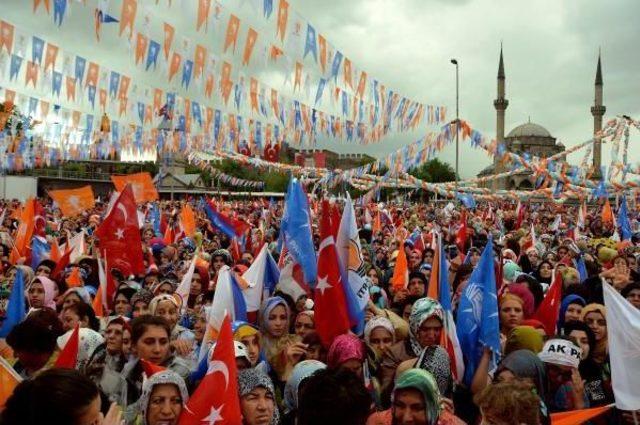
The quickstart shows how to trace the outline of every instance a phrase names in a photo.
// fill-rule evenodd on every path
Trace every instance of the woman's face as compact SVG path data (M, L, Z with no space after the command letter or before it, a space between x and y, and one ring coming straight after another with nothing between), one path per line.
M313 319L309 315L305 314L299 314L296 319L295 324L295 334L303 338L310 333L314 331L315 327Z
M387 352L393 344L393 335L386 329L382 327L377 327L372 330L369 337L369 345L375 349L381 355Z
M417 339L419 343L422 347L427 347L436 345L440 342L440 338L442 330L442 323L438 318L434 317L430 317L422 323L418 330L417 334Z
M572 330L568 336L573 338L578 344L582 350L581 359L585 359L589 356L590 349L588 337L586 332L582 330Z
M260 353L260 343L259 334L252 335L246 336L239 340L246 346L248 354L252 367L256 365L259 359Z
M503 302L500 306L500 321L501 325L506 332L521 324L524 319L523 309L521 304L515 300L510 300L510 299Z
M198 295L201 293L202 289L202 283L199 275L194 274L194 275L191 282L190 291L190 295Z
M62 317L61 317L64 331L74 330L77 324L81 327L86 327L87 324L86 321L81 321L80 317L76 313L76 312L69 309L63 310Z
M606 319L601 313L596 311L592 311L585 316L584 319L585 324L594 332L596 341L600 341L607 338L607 328Z
M128 329L124 329L122 335L122 351L125 356L129 356L130 352L131 354L132 346L131 334Z
M165 318L169 323L171 328L174 328L178 321L178 309L175 304L168 300L164 300L159 302L157 306L155 311L155 315Z
M367 274L367 275L370 279L373 285L378 286L379 284L379 279L376 271L372 269Z
M193 330L196 341L202 341L204 337L207 322L205 317L201 313L196 319Z
M104 418L102 414L100 409L101 405L101 401L98 395L80 414L77 419L76 424L79 425L84 425L88 424L93 425L98 424L102 424Z
M117 323L113 323L108 325L105 333L106 349L109 354L113 355L118 354L122 352L123 336L123 328L121 324Z
M62 306L63 310L72 305L75 304L82 302L82 301L78 295L74 292L68 294L65 298Z
M357 359L351 359L346 361L340 365L340 369L345 370L347 370L353 373L360 378L363 378L363 362Z
M242 397L240 401L242 413L244 420L244 425L269 425L273 417L275 410L275 401L272 393L265 388L261 387L256 387L250 392Z
M283 305L278 305L270 311L268 318L268 330L271 336L278 338L284 335L288 332L288 323L286 310Z
M541 277L546 279L551 277L552 271L551 265L547 263L544 263L540 265L539 273Z
M583 307L579 304L569 304L565 313L565 322L574 321L579 321L581 316L582 309Z
M157 294L155 295L160 295L165 294L170 295L174 293L173 286L169 283L163 283L165 284L161 284L157 291Z
M116 297L114 301L114 311L116 315L123 316L127 316L131 311L131 306L126 296L121 293L119 293Z
M148 305L146 302L142 301L138 301L134 304L132 314L133 318L137 318L138 317L149 313L148 309Z
M160 365L167 359L170 353L170 337L167 333L165 327L154 325L149 325L134 346L136 355L140 358L151 362Z
M45 294L44 286L39 282L36 281L31 284L28 290L28 297L29 305L33 308L41 308L44 306Z
M154 387L150 395L149 402L146 414L147 425L177 425L183 406L183 401L177 386L173 384L159 384Z

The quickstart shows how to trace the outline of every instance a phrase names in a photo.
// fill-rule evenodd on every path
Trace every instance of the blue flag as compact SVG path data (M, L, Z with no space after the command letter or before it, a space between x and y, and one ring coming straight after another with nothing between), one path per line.
M580 281L581 283L585 281L588 277L586 266L583 255L581 252L577 259L576 263L576 267L580 277Z
M231 222L222 215L216 211L205 201L203 204L205 212L210 221L212 225L226 235L231 239L236 238L239 236L235 228Z
M147 59L145 68L147 72L152 64L156 69L158 55L160 51L160 44L154 40L150 40L149 44L148 51Z
M620 225L621 231L622 240L630 240L632 235L631 227L630 222L628 215L626 196L623 195L621 205L618 212L618 221Z
M18 76L22 64L23 58L15 54L12 54L11 58L10 67L10 81L14 80Z
M310 51L313 55L314 59L317 64L317 51L316 30L308 23L307 29L307 33L303 58L303 60Z
M500 333L495 274L494 267L493 241L491 237L483 251L480 261L473 271L468 284L461 297L458 309L456 327L461 348L466 357L464 380L465 384L470 385L483 353L485 347L492 350L489 371L493 371L497 366L500 355Z
M181 85L187 89L189 88L189 86L191 79L193 67L193 61L189 60L184 61L182 79Z
M42 58L44 49L45 41L39 37L33 36L32 39L32 62L36 63L40 65L42 64Z
M11 293L8 301L8 305L5 319L0 330L0 338L6 338L10 331L25 318L26 314L25 296L24 295L25 289L23 271L18 268Z
M318 86L315 99L315 105L319 104L318 103L322 98L324 90L326 84L326 80L324 78L320 78L318 84Z
M47 241L43 237L34 236L31 243L32 256L31 263L31 268L35 271L39 263L45 259L49 258L50 251L51 249Z
M343 56L341 52L337 51L336 52L333 61L331 71L331 77L334 77L334 81L337 82L337 78L342 60Z
M310 222L309 212L309 208L306 194L300 182L297 178L292 178L289 184L285 204L285 209L281 224L282 237L287 248L296 262L301 266L303 273L305 282L310 285L315 286L315 282L317 278L317 261L313 241Z
M54 0L54 13L53 18L55 23L59 26L61 26L63 21L67 6L67 0Z

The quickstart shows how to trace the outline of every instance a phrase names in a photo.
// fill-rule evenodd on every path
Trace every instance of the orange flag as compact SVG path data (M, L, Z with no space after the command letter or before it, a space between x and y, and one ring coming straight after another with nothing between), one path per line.
M294 87L294 91L300 89L301 82L302 78L302 70L303 66L301 62L296 62L295 67Z
M175 28L171 25L165 22L164 25L164 44L163 46L165 57L168 61L169 55L169 54L174 37L175 33Z
M11 54L13 45L14 33L14 26L4 21L0 21L0 52L2 49L2 47L6 47L9 54Z
M358 96L361 98L363 97L367 79L367 73L362 71L358 85L357 92Z
M43 100L41 100L40 103L41 115L41 119L44 120L47 118L49 110L50 104L50 103Z
M60 259L61 257L60 248L58 244L57 239L54 239L53 243L51 245L51 249L50 254L49 256L51 260L57 263Z
M128 98L128 89L131 81L130 77L123 75L121 75L120 88L119 86L118 98L120 99L124 99Z
M49 192L49 196L57 203L64 217L74 217L95 207L95 197L91 186L87 185L76 189L69 189L53 190Z
M148 38L141 33L139 31L136 36L135 60L137 66L143 58L147 49L148 42Z
M93 62L90 62L85 83L85 86L90 85L94 86L94 87L98 85L99 67L99 65Z
M199 0L198 6L197 21L196 30L199 31L203 24L207 23L205 31L208 25L208 18L211 6L211 0Z
M440 267L439 269L440 261L440 247L436 244L434 250L434 254L432 264L432 268L430 276L429 284L426 296L439 301L439 291ZM438 243L442 243L439 240ZM436 237L434 233L434 237Z
M404 249L401 244L399 248L393 275L391 281L393 287L395 291L406 288L408 284L408 264L406 255Z
M112 174L111 179L115 186L117 191L122 192L127 184L131 184L135 199L137 203L153 201L158 199L158 193L154 185L151 175L147 172L143 172L141 173L118 176Z
M10 263L15 264L18 259L26 256L27 245L30 241L32 237L35 225L35 199L31 198L25 204L22 210L20 218L20 223L14 239L14 248L11 253Z
M372 230L374 234L380 232L382 229L380 214L381 213L377 212L375 218L374 217L374 222L372 228Z
M613 225L613 214L609 199L606 199L605 203L602 210L602 215L601 215L603 223L603 224L607 223L611 225Z
M38 75L38 71L39 67L38 67L37 63L32 62L27 60L27 64L25 78L25 86L29 85L30 81L31 83L32 81L34 89L36 87Z
M126 27L130 28L129 29L129 38L131 38L133 34L133 27L137 11L137 0L123 0L121 13L119 34L121 37Z
M249 63L252 52L258 36L258 34L253 28L249 28L247 35L243 56L243 65L248 65Z
M96 295L92 302L92 307L97 317L104 317L104 308L102 298L103 298L102 294L103 290L102 283L100 283L100 285L96 293Z
M240 21L238 17L232 14L231 14L229 19L225 39L224 50L225 54L230 45L233 45L233 49L235 53L235 51L239 29Z
M47 45L45 56L44 71L46 72L51 65L52 70L54 68L58 53L59 49L57 46L49 43Z
M230 79L231 69L231 64L225 61L223 62L222 71L221 81L222 87L221 86L222 91L222 95L225 105L228 101L229 96L231 91L232 83Z
M284 40L288 18L288 9L289 3L285 0L279 0L278 14L277 29L276 35L279 35L282 42L284 42Z
M181 56L178 52L174 52L170 63L169 69L169 73L168 77L170 82L172 79L178 71L180 67L181 61Z
M322 35L318 35L318 38L319 52L321 69L323 73L325 72L327 59L327 47L326 40Z
M2 357L0 357L0 408L4 407L8 399L13 393L16 387L22 380L20 376L6 360Z
M67 100L70 101L72 100L75 101L76 83L76 81L74 77L68 76L66 78L66 86Z
M250 96L251 110L254 111L259 112L258 109L259 108L258 103L258 82L255 78L251 77L250 82Z
M194 78L197 78L204 73L205 62L207 54L207 50L203 45L198 44L195 51L194 70Z
M82 280L80 274L80 268L78 267L73 267L71 272L70 275L66 278L66 282L70 288L82 286Z
M195 215L189 204L185 204L181 211L180 216L180 220L182 228L186 236L191 237L195 234L196 225L195 220Z
M551 425L571 425L582 424L606 412L612 408L613 404L594 408L576 410L565 412L551 413Z

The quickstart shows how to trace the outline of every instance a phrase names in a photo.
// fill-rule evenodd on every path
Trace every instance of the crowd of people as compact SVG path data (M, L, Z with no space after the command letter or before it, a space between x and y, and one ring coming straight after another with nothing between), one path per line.
M44 238L49 246L61 246L82 233L83 247L66 265L54 257L12 256L12 242L18 236L20 201L4 201L0 234L1 273L0 304L4 318L15 282L23 279L28 313L0 342L0 353L22 379L0 413L0 424L178 424L189 399L206 375L200 364L215 352L216 341L209 318L220 275L229 272L244 290L251 283L242 278L264 245L281 269L279 285L263 298L258 312L232 324L237 374L237 393L244 425L273 424L322 425L548 424L553 413L614 404L607 332L607 312L603 300L603 281L609 282L635 307L640 309L640 232L621 242L615 223L601 217L602 205L590 205L583 220L578 220L580 206L531 203L521 207L509 202L484 203L471 210L452 203L409 201L355 206L364 274L370 287L364 327L324 341L316 327L313 286L306 285L298 267L286 274L290 258L279 237L285 203L260 199L218 201L219 211L247 225L242 243L230 239L193 200L156 201L161 223L152 223L151 204L139 204L141 245L147 273L126 275L126 264L109 264L104 272L116 287L104 310L96 311L103 261L95 233L107 215L108 205L100 202L77 217L63 217L51 200L41 199ZM442 336L447 311L439 300L427 296L439 248L434 245L438 238L444 246L453 317L484 248L491 239L494 249L500 333L500 361L495 370L490 367L491 350L487 348L469 383L455 373L455 361ZM561 307L553 330L534 317L555 279L561 279ZM75 368L56 367L60 353L75 332L80 336ZM611 409L590 423L638 423L635 412ZM188 202L195 212L195 232L191 237L181 234L178 216ZM310 223L316 251L321 248L320 214L312 200ZM406 287L391 284L397 263L403 255L407 261L408 275ZM191 274L188 296L178 296L178 286ZM339 216L344 202L336 200L333 214ZM209 423L230 423L214 417ZM195 255L195 272L188 273ZM632 212L631 227L638 225Z

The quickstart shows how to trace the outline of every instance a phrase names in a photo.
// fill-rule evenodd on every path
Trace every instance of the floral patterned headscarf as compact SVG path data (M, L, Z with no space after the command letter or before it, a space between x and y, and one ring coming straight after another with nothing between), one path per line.
M422 347L417 339L417 335L420 328L425 321L432 317L439 319L441 323L444 322L444 311L440 303L432 298L425 297L417 300L413 305L409 319L410 335L410 339L411 347L415 356L419 355L424 347Z

